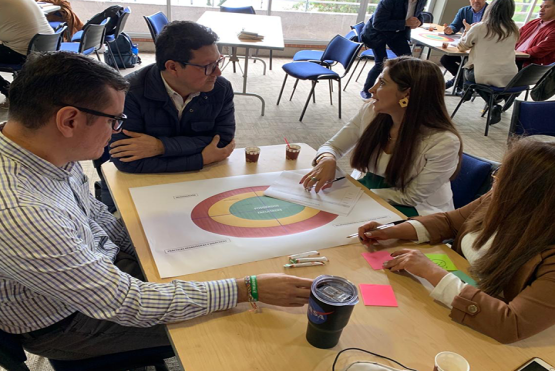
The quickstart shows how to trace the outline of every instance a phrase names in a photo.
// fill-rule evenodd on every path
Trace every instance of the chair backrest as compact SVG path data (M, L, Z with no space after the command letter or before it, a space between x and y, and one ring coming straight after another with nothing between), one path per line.
M492 185L491 173L495 168L499 167L499 163L483 159L464 153L463 153L461 166L457 177L451 181L451 185L455 209L465 206L490 190Z
M168 20L164 13L158 12L150 16L143 16L146 22L152 37L153 41L156 42L157 36L168 23Z
M324 65L325 61L334 61L339 63L343 65L345 71L343 77L347 74L350 68L357 56L362 44L348 40L344 37L340 35L336 35L330 42L326 48L321 58L321 61Z
M544 65L530 64L518 72L508 84L505 89L508 89L514 87L519 87L533 85L537 83L543 76L546 73L550 70L552 66L548 65Z
M257 14L252 6L238 7L234 7L220 6L220 11L223 12L239 13L246 14Z
M0 329L0 366L5 369L11 371L30 371L24 363L27 359L22 347L19 343L14 335L5 332Z
M432 13L423 11L421 14L423 22L424 23L433 23L433 15Z
M535 102L525 102L517 100L514 105L509 132L509 137L516 135L520 136L541 135L555 136L555 123L554 119L555 115L555 101Z
M358 36L355 31L356 30L352 29L344 36L347 40L349 40L353 41L358 42Z
M362 31L364 27L365 23L364 22L360 22L356 24L350 27L356 33L359 42L362 42L362 38L361 40L362 35Z
M36 34L31 40L29 44L27 54L34 52L42 52L55 51L59 50L62 40L63 34L67 28L67 26L63 26L57 30L54 34Z
M131 9L128 7L126 7L121 17L119 17L119 18L114 31L114 37L117 39L120 34L124 29L126 23L131 13Z
M82 37L80 41L79 50L79 54L86 50L93 48L97 50L101 48L104 42L106 29L105 28L107 23L109 22L110 18L106 18L100 25L93 24L89 24L83 29L83 33Z

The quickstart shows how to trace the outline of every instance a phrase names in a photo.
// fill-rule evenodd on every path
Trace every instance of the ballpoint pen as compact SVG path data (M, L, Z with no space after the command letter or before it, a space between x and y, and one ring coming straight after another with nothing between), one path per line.
M328 183L332 183L346 178L345 177L344 175L343 177L339 177L331 181L326 182Z
M329 185L337 181L345 179L345 176L341 177L339 177L333 180L328 181L325 183ZM308 191L310 190L314 187L314 185L306 188L304 189ZM326 186L325 188L327 188Z
M379 230L388 228L402 223L408 221L406 220L399 220L397 221L392 222L382 225L381 225L375 228L374 230ZM348 235L347 238L357 237L358 235L358 233L353 233L355 234ZM370 232L369 230L368 232Z

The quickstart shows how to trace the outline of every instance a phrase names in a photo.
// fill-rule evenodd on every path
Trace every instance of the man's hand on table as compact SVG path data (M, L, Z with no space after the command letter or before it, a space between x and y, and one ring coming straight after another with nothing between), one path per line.
M217 147L220 140L220 136L216 134L210 144L203 149L202 154L203 160L203 164L206 165L223 160L230 156L233 151L235 147L235 141L233 140L226 146L222 148Z
M444 24L444 34L449 35L453 34L454 33L452 29L453 28L451 28L446 24Z
M118 140L110 145L111 148L109 152L112 157L118 158L123 162L130 162L145 158L148 158L164 154L165 149L162 142L158 139L152 136L146 134L123 130L124 134L130 137L130 138Z
M313 280L284 274L272 273L257 275L258 293L259 301L268 304L286 307L301 307L308 303L308 299L310 295L310 288ZM237 279L238 295L238 302L244 302L248 301L247 292L244 279Z

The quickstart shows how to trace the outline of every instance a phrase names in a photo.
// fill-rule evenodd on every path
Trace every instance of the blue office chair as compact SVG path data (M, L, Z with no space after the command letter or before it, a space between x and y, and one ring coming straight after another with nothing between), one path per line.
M491 161L463 153L461 166L457 177L451 181L451 185L454 203L455 208L460 208L470 203L489 191L492 186L492 172L500 166L498 162Z
M356 64L343 90L345 90L350 82L358 67L359 63L363 60L364 60L364 64L359 72L355 81L356 82L358 82L359 78L367 64L369 60L374 60L375 58L372 49L367 49L360 53ZM387 57L388 59L392 59L397 57L397 55L389 49L386 49Z
M286 74L283 83L278 99L277 104L278 106L287 80L289 75L300 80L308 80L312 81L312 87L299 120L302 121L309 102L314 95L314 91L317 83L321 80L328 80L330 85L330 104L332 104L332 92L331 90L332 80L338 81L338 104L339 118L341 118L341 79L347 74L355 59L362 45L358 43L348 40L340 35L336 35L329 43L321 58L321 63L330 60L342 64L345 70L342 76L320 64L309 62L293 62L285 64L282 67Z
M54 51L59 50L63 34L67 27L64 26L55 33L53 34L37 34L33 37L29 43L27 51L27 55L33 52L43 52ZM14 74L14 77L22 68L24 64L14 64L0 63L0 71Z
M220 11L223 12L239 13L244 14L257 14L252 6L236 7L220 6Z
M75 361L62 361L49 359L49 361L55 371L95 371L99 370L108 371L123 371L148 366L154 366L157 371L168 371L167 367L164 362L164 359L173 357L174 353L171 346L166 346L119 353L103 356ZM0 366L4 368L8 371L30 371L25 362L27 359L26 355L16 336L0 330Z
M106 18L100 25L93 24L89 24L84 27L82 36L79 42L62 42L61 45L60 50L69 52L80 53L85 55L89 55L95 53L100 62L100 58L98 51L102 46L104 42L106 29L105 28L106 24L109 22L110 18Z
M300 50L294 54L293 59L294 62L307 61L318 63L321 63L321 58L324 52L323 50ZM351 25L351 29L344 37L349 40L354 41L358 41L359 39L358 34L355 28L359 24L352 26ZM333 63L333 61L324 61L324 65L329 65L330 67Z
M513 136L523 136L540 135L555 136L555 123L554 119L555 115L555 101L535 102L530 102L516 101L513 111L509 133L509 139Z
M105 36L104 42L107 48L107 56L112 62L115 67L119 72L119 69L111 44L115 45L119 56L121 61L123 61L122 55L118 45L115 41L119 36L123 30L128 19L131 13L131 9L127 6L123 11L122 15L118 18L111 34L108 34L108 30L106 31ZM71 40L73 42L78 42L81 40L84 30L80 30L74 34ZM101 21L101 24L108 24L108 22ZM124 64L122 68L126 68Z
M526 91L525 100L527 100L530 88L530 85L535 85L552 66L548 65L544 65L530 64L518 72L508 84L506 87L498 87L482 84L464 84L464 92L457 106L451 116L453 118L461 105L471 96L476 92L486 100L486 109L482 112L482 117L487 113L485 132L486 137L488 134L491 117L491 110L495 105L499 98L503 98L510 102L522 92Z
M433 15L431 12L427 12L423 11L422 13L421 11L422 21L424 23L433 23L434 19Z
M146 22L150 32L153 42L156 42L157 37L164 27L169 23L167 18L163 12L158 12L150 16L143 16Z
M113 52L111 44L115 45L120 61L122 61L122 68L126 69L125 63L123 63L123 58L117 42L115 42L123 30L128 19L131 14L131 10L129 7L125 7L123 13L117 22L113 34L105 36L105 44L106 44L109 56L114 63L115 68L119 71L118 64Z

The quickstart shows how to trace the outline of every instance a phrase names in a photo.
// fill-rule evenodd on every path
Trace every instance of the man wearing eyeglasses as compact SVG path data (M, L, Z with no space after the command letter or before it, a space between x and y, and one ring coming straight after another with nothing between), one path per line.
M125 104L125 113L128 117L121 133L114 135L110 150L110 154L117 168L122 171L134 173L152 173L188 171L201 169L204 165L223 160L229 156L234 148L235 119L234 114L233 93L231 85L221 74L220 68L225 60L220 54L216 45L217 35L208 28L193 22L176 21L167 25L158 36L156 43L156 63L146 67L126 77L131 85Z
M136 258L135 250L122 222L109 213L104 205L91 196L88 181L78 161L91 160L101 156L113 133L117 133L125 119L123 114L125 94L129 84L119 73L94 59L75 53L58 52L30 57L11 87L11 106L7 123L0 127L0 330L10 333L28 351L54 360L79 360L116 353L153 348L148 354L163 358L171 357L173 353L163 324L182 321L235 307L237 303L248 301L250 279L226 279L204 282L173 281L166 283L145 282ZM312 280L279 274L261 274L256 277L259 301L280 306L302 306L308 302Z

